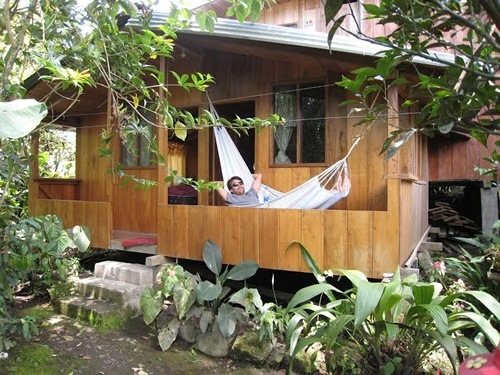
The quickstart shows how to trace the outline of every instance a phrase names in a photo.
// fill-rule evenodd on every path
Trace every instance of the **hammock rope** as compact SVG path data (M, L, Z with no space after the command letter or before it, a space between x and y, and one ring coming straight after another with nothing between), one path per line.
M304 183L286 193L280 192L262 183L259 195L260 203L252 207L287 208L302 209L327 209L348 195L351 187L348 172L347 159L362 137L358 136L354 141L347 154L341 159ZM234 176L238 176L243 180L245 187L251 187L254 180L252 174L234 143L227 130L224 126L215 126L214 131L224 183ZM219 117L207 93L211 113L218 124ZM265 203L264 196L270 197Z

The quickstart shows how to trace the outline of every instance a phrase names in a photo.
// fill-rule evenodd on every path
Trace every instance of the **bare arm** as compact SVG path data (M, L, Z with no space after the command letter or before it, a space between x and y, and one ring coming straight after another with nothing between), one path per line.
M254 179L254 181L252 184L253 189L258 193L259 193L261 187L262 181L262 175L261 173L257 173L252 175Z
M224 183L221 181L217 181L217 182L220 186L221 187L217 188L217 191L222 198L223 198L226 202L228 193L224 188Z

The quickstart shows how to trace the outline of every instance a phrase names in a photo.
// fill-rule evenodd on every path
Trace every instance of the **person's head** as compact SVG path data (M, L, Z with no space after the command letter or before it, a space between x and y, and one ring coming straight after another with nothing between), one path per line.
M228 180L227 185L228 190L232 193L238 195L242 195L245 193L245 189L243 181L239 176L233 176Z

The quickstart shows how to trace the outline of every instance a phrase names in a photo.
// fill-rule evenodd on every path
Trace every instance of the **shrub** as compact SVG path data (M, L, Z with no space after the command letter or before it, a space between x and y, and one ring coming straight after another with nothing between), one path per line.
M398 270L391 282L370 282L362 272L349 270L334 270L350 280L354 287L337 297L333 296L334 287L328 284L305 248L300 245L307 263L319 281L318 285L309 286L298 291L287 306L288 311L293 314L287 329L287 343L292 359L304 349L319 342L325 352L337 358L326 362L338 367L328 369L332 372L352 371L354 366L364 374L411 374L421 372L421 365L430 353L443 348L456 372L460 360L469 353L483 353L489 351L486 346L473 340L479 331L491 346L496 347L500 342L500 335L488 319L479 313L478 305L487 310L497 322L500 318L500 303L484 291L463 291L441 296L442 286L438 283L426 283L410 278L402 280ZM310 302L313 298L324 295L328 301L319 304ZM458 302L465 306L461 312L449 307ZM352 357L352 363L344 360ZM330 270L326 275L333 275Z
M33 217L21 220L17 223L12 223L0 228L0 237L2 241L2 247L0 253L0 351L7 349L13 345L9 336L18 331L23 333L25 338L29 338L34 331L33 319L26 317L19 320L10 316L8 309L8 302L12 300L14 292L23 283L29 286L29 294L42 295L47 295L49 288L57 284L66 282L69 276L77 273L79 265L76 256L78 252L86 251L90 243L86 228L76 226L70 231L65 230L61 221L57 216L48 215L41 217Z
M215 283L207 280L202 281L198 275L194 275L185 270L179 265L169 265L163 270L161 278L162 282L161 290L156 290L152 288L147 288L142 292L140 305L146 325L154 324L157 328L157 319L161 312L166 299L171 299L175 305L177 313L177 319L183 319L192 314L203 315L202 324L206 327L216 323L223 336L228 337L234 333L237 323L262 308L262 301L257 290L244 287L231 295L231 288L225 285L228 280L243 281L254 275L258 268L258 264L252 261L248 261L238 264L231 268L227 267L222 272L222 253L219 247L213 242L208 240L203 249L203 259L208 268L215 276ZM160 331L159 338L164 337L170 344L175 338L167 337ZM160 341L160 347L169 349L169 344L163 346Z

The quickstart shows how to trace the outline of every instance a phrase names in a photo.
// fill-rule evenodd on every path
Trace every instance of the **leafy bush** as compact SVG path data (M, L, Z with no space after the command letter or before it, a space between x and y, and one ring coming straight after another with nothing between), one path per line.
M433 269L429 270L423 270L424 276L431 281L438 281L442 283L447 292L453 292L458 286L467 290L478 290L486 292L490 294L498 300L500 297L500 280L495 277L500 270L497 269L500 263L500 237L499 233L500 225L500 221L496 221L491 234L482 234L474 238L469 238L457 237L464 245L459 247L459 252L456 256L442 257L437 254L433 254L435 260Z
M16 319L9 315L8 302L12 300L15 290L25 283L29 288L29 293L37 295L46 295L50 287L62 282L66 282L69 275L74 275L78 272L79 264L76 256L78 252L86 251L90 243L86 228L76 226L70 231L65 230L61 221L57 216L48 215L43 217L33 217L21 220L17 224L12 223L0 229L0 236L2 243L0 254L0 351L5 350L14 345L9 337L19 330L27 339L35 331L32 318Z
M221 333L226 337L231 336L234 332L238 321L242 321L246 317L257 312L263 305L258 290L244 287L230 295L231 289L224 284L229 280L243 281L253 276L258 268L258 264L252 261L248 261L238 264L231 268L227 267L222 272L222 253L219 247L213 242L209 240L205 245L203 251L203 259L208 268L215 276L215 283L207 280L202 281L198 275L194 275L185 270L179 265L167 265L163 271L161 277L162 283L161 290L156 290L152 288L146 288L141 296L141 310L143 314L144 320L147 325L153 324L157 327L157 319L162 311L165 301L170 298L175 305L177 313L177 319L183 319L196 314L201 318L203 326L208 327L216 322ZM167 347L160 342L161 348Z
M398 270L390 282L370 282L362 272L347 270L334 270L350 280L354 287L344 293L329 285L306 249L301 245L302 253L307 263L319 281L318 285L309 286L298 291L286 307L292 315L287 330L287 344L292 359L304 349L319 342L327 355L335 358L329 364L337 367L328 371L340 373L360 369L362 374L409 374L418 373L429 354L443 348L455 370L465 355L487 352L489 348L473 340L479 332L490 346L495 347L500 344L500 335L489 320L479 313L478 305L487 310L497 322L500 318L500 303L488 293L480 291L463 291L441 296L442 286L438 283L425 283L409 278L402 281ZM317 296L325 296L327 301L323 304L309 302ZM458 301L464 305L464 309L458 311L449 307ZM341 292L341 297L336 298L331 291ZM465 330L473 335L464 336ZM351 358L351 362L344 359Z

